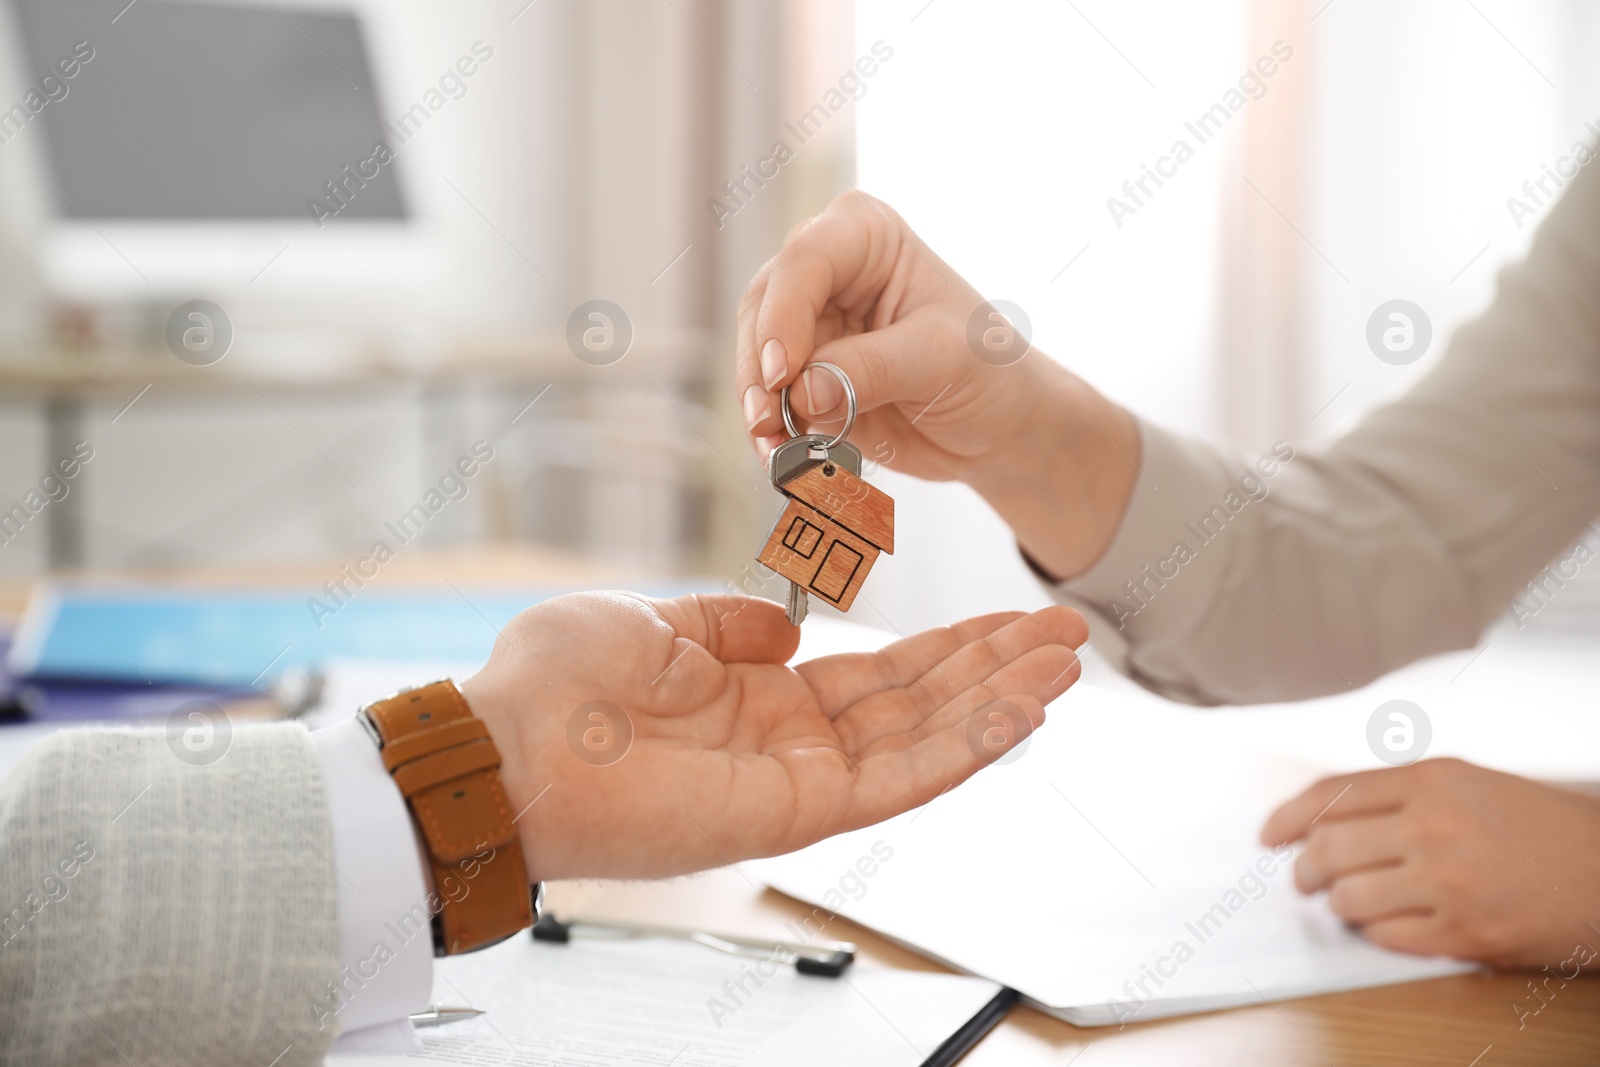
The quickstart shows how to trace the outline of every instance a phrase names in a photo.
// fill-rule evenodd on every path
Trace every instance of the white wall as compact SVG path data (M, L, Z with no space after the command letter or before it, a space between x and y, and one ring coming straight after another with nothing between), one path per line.
M1490 303L1499 267L1522 257L1547 206L1518 225L1506 203L1581 140L1593 144L1600 124L1600 65L1593 54L1600 37L1600 6L1575 0L1426 0L1401 5L1373 0L1338 0L1313 24L1319 54L1313 98L1314 135L1306 235L1348 280L1307 251L1309 384L1303 410L1318 418L1303 431L1307 438L1326 442L1354 425L1367 410L1404 391L1442 355L1453 331ZM1366 321L1378 304L1394 298L1412 299L1430 316L1434 336L1429 350L1417 363L1395 367L1375 359L1365 341ZM1600 620L1600 573L1588 566L1540 619Z
M1242 0L1202 5L1168 2L1131 7L1107 2L1056 3L1015 0L968 4L896 0L858 5L858 47L881 38L896 50L859 107L859 185L893 204L923 238L987 296L1019 303L1033 321L1035 344L1140 413L1186 431L1212 431L1216 425L1211 356L1214 321L1218 183L1237 130L1210 141L1135 215L1116 227L1105 203L1183 134L1183 123L1216 102L1244 68L1245 5ZM1038 606L1047 600L1021 564L1005 526L964 487L920 483L885 472L880 484L896 498L901 549L869 578L864 595L893 628L909 632L983 611Z
M1067 5L1016 0L967 6L909 0L861 4L858 38L893 42L896 62L860 105L859 184L893 203L939 252L990 297L1015 300L1030 314L1039 346L1139 413L1185 432L1220 433L1215 318L1218 220L1226 199L1220 183L1239 130L1229 128L1119 230L1109 222L1104 199L1169 143L1183 122L1217 99L1243 68L1248 4ZM1427 0L1399 5L1373 0L1307 4L1314 19L1294 48L1311 76L1308 181L1298 227L1305 232L1304 389L1294 436L1326 442L1415 380L1443 350L1452 330L1490 300L1495 270L1523 252L1536 222L1515 226L1504 202L1600 120L1599 7L1574 0ZM1042 594L1017 561L1004 526L962 487L926 485L885 473L882 484L899 503L905 548L870 578L864 595L895 628L908 631L978 611L1043 603ZM1424 306L1436 334L1429 356L1406 368L1381 363L1365 345L1365 323L1377 304L1401 296ZM1600 616L1600 578L1564 598Z
M1592 49L1600 35L1600 7L1566 0L1481 0L1475 5L1433 0L1396 5L1375 0L1339 0L1314 25L1318 50L1307 235L1349 281L1309 253L1311 385L1306 408L1313 414L1333 402L1307 432L1322 441L1338 435L1374 405L1405 390L1441 355L1454 328L1488 305L1498 267L1524 254L1538 219L1515 225L1505 202L1580 139L1594 141L1584 122L1600 121L1600 70ZM1427 355L1410 366L1391 366L1374 358L1364 342L1366 321L1377 305L1394 297L1414 300L1429 314L1435 337Z

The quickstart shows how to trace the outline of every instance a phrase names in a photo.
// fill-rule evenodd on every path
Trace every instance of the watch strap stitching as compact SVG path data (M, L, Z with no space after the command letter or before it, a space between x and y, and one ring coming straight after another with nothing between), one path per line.
M440 904L434 916L435 954L453 954L488 946L531 924L533 908L524 858L499 772L501 758L485 723L475 717L456 685L446 680L395 695L366 707L364 717L378 737L382 756L422 833ZM464 809L458 819L444 818L444 807L464 801L478 812ZM488 859L478 858L489 849Z

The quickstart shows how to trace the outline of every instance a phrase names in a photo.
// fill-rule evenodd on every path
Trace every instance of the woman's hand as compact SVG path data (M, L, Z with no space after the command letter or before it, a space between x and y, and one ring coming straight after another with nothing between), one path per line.
M461 687L471 707L488 725L503 757L502 772L533 879L666 876L789 851L832 835L874 823L926 802L1004 754L1043 721L1043 707L1079 677L1076 649L1088 636L1082 617L1063 607L990 615L900 641L876 653L835 655L787 668L799 638L779 605L749 596L696 596L657 601L623 592L562 596L525 611L506 627L488 664ZM995 749L997 722L1009 736Z
M1326 889L1334 911L1380 946L1413 953L1450 956L1504 966L1537 967L1570 959L1576 944L1600 945L1600 840L1600 798L1449 759L1439 759L1325 779L1277 809L1265 824L1260 838L1269 845L1304 839L1306 846L1296 865L1296 882L1305 893Z
M826 373L801 374L811 361L834 362L849 374L861 411L851 438L868 458L926 480L965 480L1001 513L1036 560L1063 578L1092 564L1114 534L1132 488L1141 450L1136 420L1035 349L964 280L920 241L888 205L853 190L790 233L780 253L757 271L738 311L736 385L749 434L763 452L785 437L778 390L792 382L797 420L834 433L844 416L842 388Z

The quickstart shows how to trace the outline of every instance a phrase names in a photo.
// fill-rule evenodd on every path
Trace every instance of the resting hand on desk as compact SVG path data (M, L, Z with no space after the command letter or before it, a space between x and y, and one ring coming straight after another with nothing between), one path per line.
M487 723L503 758L502 776L514 810L531 804L518 823L532 879L667 876L793 850L828 836L870 824L925 802L985 766L967 739L968 719L991 701L1005 699L1025 713L1031 728L1043 722L1043 706L1071 685L1080 672L1075 651L1088 635L1081 616L1064 607L989 615L899 641L876 653L838 654L787 668L800 636L776 603L746 596L697 596L658 601L626 593L587 593L557 598L525 611L506 627L487 666L460 687L476 714ZM584 748L583 731L595 729L593 750Z
M1569 959L1577 942L1593 944L1600 915L1600 798L1482 768L1456 759L1436 760L1325 779L1278 808L1260 835L1266 844L1303 840L1307 844L1296 865L1296 882L1305 893L1326 889L1333 909L1378 945L1406 952L1457 957L1503 966L1541 966Z

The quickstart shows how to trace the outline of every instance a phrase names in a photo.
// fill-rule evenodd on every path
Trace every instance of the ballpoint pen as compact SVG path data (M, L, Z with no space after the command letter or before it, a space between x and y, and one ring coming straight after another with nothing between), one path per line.
M484 1011L470 1007L450 1006L431 1004L425 1011L411 1014L409 1018L413 1025L421 1027L430 1027L473 1018L483 1015Z
M853 943L818 940L790 942L635 923L610 922L577 918L561 921L553 913L545 912L530 930L534 940L564 944L575 936L591 936L604 939L624 939L662 937L688 940L728 954L762 958L773 957L786 964L792 962L799 973L827 977L840 977L854 960L856 947Z

